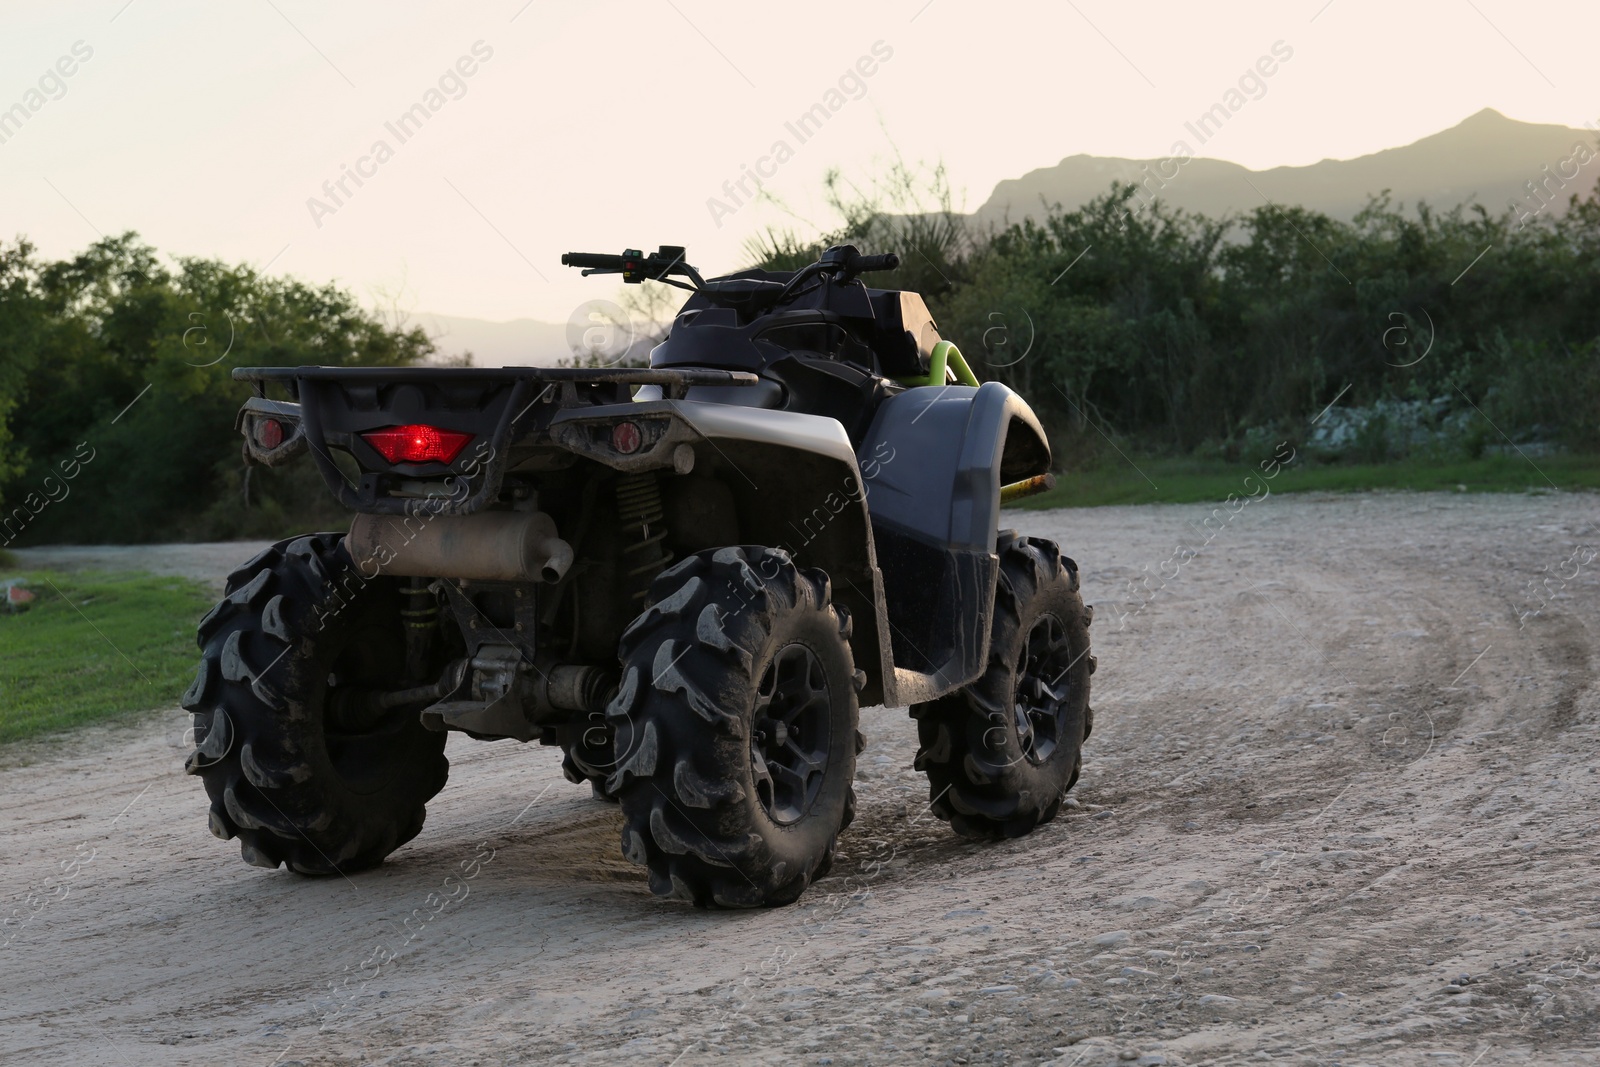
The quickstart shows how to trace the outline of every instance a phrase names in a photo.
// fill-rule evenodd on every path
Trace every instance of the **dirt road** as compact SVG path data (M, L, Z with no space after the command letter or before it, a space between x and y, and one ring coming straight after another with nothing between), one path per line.
M251 868L207 832L201 786L181 773L183 716L176 712L11 753L0 777L0 903L29 917L0 949L0 1061L24 1063L465 1064L948 1063L1062 1064L1600 1064L1600 701L1592 684L1600 582L1573 549L1600 549L1600 497L1461 495L1269 496L1232 518L1165 586L1131 597L1125 586L1144 566L1157 573L1207 510L1170 505L1012 515L1014 526L1059 539L1085 570L1086 599L1096 604L1096 726L1075 807L1033 837L995 846L963 842L926 812L927 786L911 768L915 734L901 710L866 710L860 817L845 837L835 871L794 908L715 914L654 900L618 851L618 815L560 777L555 749L451 740L452 776L420 835L375 873L316 881ZM1548 577L1542 612L1517 625L1526 582ZM445 899L446 876L464 879L466 897Z
M122 571L137 569L164 576L174 575L194 578L208 584L220 597L226 574L270 543L262 541L238 541L201 544L66 546L52 546L13 550L22 567L42 567L71 570L93 570Z

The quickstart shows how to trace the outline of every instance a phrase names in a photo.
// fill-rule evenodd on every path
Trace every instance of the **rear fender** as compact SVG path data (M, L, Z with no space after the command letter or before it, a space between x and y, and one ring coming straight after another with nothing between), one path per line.
M564 447L619 470L659 469L713 476L732 493L741 542L783 549L801 566L822 568L830 577L834 601L849 612L852 622L851 646L855 662L868 676L859 698L863 706L895 701L893 661L888 635L888 618L864 488L885 466L868 451L859 463L847 435L838 420L801 413L695 401L655 400L639 403L598 407L557 417L551 436ZM624 418L644 424L657 422L638 458L616 456L609 446L609 427Z

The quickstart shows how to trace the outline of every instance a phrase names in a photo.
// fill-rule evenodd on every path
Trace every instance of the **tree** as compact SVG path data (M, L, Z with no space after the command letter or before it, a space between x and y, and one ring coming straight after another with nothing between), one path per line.
M100 241L68 260L38 264L28 243L0 247L0 348L9 354L0 367L0 414L9 411L10 445L0 429L0 487L11 501L61 476L60 463L87 452L95 458L78 466L64 497L30 513L26 540L141 540L285 533L296 516L327 516L331 506L314 476L294 468L245 472L233 423L250 387L231 378L234 367L264 365L411 365L435 353L422 330L383 323L335 285L315 287L291 278L263 276L252 268L196 257L165 267L154 250L130 233Z

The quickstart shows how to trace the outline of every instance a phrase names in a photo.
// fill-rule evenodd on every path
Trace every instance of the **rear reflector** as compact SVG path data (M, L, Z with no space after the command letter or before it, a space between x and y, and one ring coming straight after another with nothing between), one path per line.
M642 434L639 426L633 422L625 421L615 425L612 431L611 438L612 445L615 450L625 455L629 455L637 451L642 443Z
M359 435L388 462L417 464L430 462L451 463L472 438L472 434L440 429L425 425L404 425L364 433Z
M275 449L282 444L285 436L283 425L275 419L261 419L257 424L255 430L256 441L262 447L268 449Z

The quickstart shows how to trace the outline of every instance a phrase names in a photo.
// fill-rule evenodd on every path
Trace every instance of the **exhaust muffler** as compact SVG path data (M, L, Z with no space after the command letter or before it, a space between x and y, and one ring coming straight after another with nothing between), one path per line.
M504 581L559 582L573 562L572 546L559 537L553 518L542 512L481 512L469 515L397 515L359 514L354 518L345 544L361 572L369 577L378 575Z

